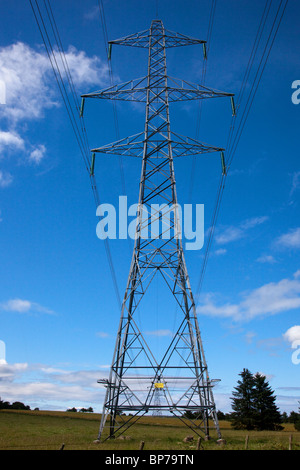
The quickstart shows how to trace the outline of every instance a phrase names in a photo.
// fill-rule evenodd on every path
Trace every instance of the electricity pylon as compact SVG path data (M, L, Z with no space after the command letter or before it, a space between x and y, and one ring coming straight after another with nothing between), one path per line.
M115 438L145 414L158 409L157 391L159 391L159 409L165 413L170 413L179 418L199 435L209 436L208 420L212 419L219 439L221 437L212 389L213 383L209 376L201 339L195 305L184 257L180 228L173 158L219 151L224 149L209 146L199 141L171 132L169 106L170 102L220 97L232 97L233 95L167 76L166 48L202 44L205 53L205 41L192 38L165 29L161 20L152 20L150 29L109 42L109 57L112 45L122 45L148 49L148 73L146 77L110 87L104 90L82 95L82 98L109 99L140 102L146 103L145 131L91 151L96 152L143 158L139 190L139 202L133 255L123 302L118 332L109 378L98 381L105 384L106 392L98 439L102 436L106 421L109 416L109 436L103 438ZM146 336L138 320L137 309L143 310L143 299L156 275L160 275L182 315L179 324L163 354L156 358L146 340ZM149 229L152 233L155 224L155 236L149 237Z

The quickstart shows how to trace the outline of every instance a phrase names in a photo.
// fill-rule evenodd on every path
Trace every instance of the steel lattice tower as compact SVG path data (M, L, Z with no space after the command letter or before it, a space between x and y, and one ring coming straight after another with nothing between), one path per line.
M151 29L109 42L109 55L112 45L123 45L148 49L148 73L146 77L110 87L104 90L82 95L83 98L110 99L140 102L146 103L145 128L143 132L96 149L91 152L139 157L143 158L139 190L139 206L134 249L127 285L123 301L120 321L112 363L108 380L99 380L107 386L98 439L102 436L107 418L109 418L109 438L119 435L146 413L159 409L160 412L168 412L181 419L198 434L209 435L208 419L212 419L219 438L221 437L212 389L213 383L209 376L201 339L194 300L188 275L181 241L173 158L224 150L206 145L196 140L171 132L169 108L170 102L229 96L233 95L167 76L166 48L202 44L205 52L205 41L191 38L165 29L161 20L152 20ZM142 310L143 298L156 275L160 275L178 306L181 314L179 325L164 353L158 358L147 343L136 314L138 308ZM186 410L192 411L197 419L185 419ZM156 236L149 238L149 230L153 229L156 223ZM184 371L184 376L174 376L174 370ZM153 213L153 204L158 204L159 211ZM131 413L125 419L123 413ZM157 401L158 388L160 397Z

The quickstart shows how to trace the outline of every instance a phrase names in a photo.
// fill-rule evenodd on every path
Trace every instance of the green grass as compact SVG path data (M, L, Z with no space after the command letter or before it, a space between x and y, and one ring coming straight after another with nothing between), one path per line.
M0 450L59 450L64 443L64 450L139 450L141 441L145 442L144 450L196 450L197 442L197 435L192 442L183 442L184 437L194 434L179 420L174 418L143 417L123 435L125 439L108 440L99 444L94 443L98 433L100 419L100 415L91 413L91 414L64 412L33 411L0 410ZM300 450L300 432L296 432L292 424L285 424L283 431L238 431L232 429L229 422L220 421L222 436L226 441L226 446L219 446L216 442L216 437L212 432L212 440L201 442L202 450L243 450L245 446L245 437L249 435L248 450L287 450L289 446L289 437L292 433L292 450Z

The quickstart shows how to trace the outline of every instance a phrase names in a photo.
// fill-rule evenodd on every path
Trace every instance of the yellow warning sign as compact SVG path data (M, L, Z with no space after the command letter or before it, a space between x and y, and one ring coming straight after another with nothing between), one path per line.
M154 384L155 388L164 388L164 384L162 383L156 383Z

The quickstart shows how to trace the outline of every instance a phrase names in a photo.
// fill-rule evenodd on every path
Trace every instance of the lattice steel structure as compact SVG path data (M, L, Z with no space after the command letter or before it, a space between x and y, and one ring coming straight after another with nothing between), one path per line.
M220 147L212 147L190 138L171 132L169 102L221 97L230 97L234 95L173 78L167 75L166 48L202 44L205 49L205 42L166 30L161 20L152 20L151 29L109 42L110 52L112 45L123 45L148 49L148 73L146 77L110 87L104 90L82 95L84 98L107 99L141 102L146 103L145 131L107 145L93 149L92 152L139 157L143 160L139 190L139 207L134 250L126 289L123 301L119 328L109 378L101 381L107 387L98 439L117 437L146 413L157 411L174 415L182 420L199 435L209 436L208 420L212 419L219 439L221 437L212 389L214 381L210 379L203 349L194 300L186 266L181 239L173 158L220 151ZM168 346L160 357L155 356L138 321L137 309L143 310L143 299L156 275L160 275L182 315ZM156 237L149 238L149 232L156 222ZM109 419L109 435L102 434ZM153 212L153 204L158 204L159 210ZM186 414L187 410L193 413L193 420Z

